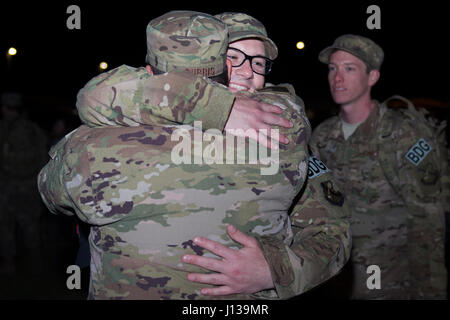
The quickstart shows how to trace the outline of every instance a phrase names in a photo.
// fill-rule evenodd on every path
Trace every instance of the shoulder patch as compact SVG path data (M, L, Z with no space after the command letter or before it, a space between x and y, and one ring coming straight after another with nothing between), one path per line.
M424 138L421 138L416 142L406 154L405 156L408 160L409 161L416 166L419 165L422 160L426 158L429 153L432 149L432 147L426 142Z
M308 166L308 179L312 179L319 176L324 173L328 172L329 170L323 162L319 159L313 155L309 157Z

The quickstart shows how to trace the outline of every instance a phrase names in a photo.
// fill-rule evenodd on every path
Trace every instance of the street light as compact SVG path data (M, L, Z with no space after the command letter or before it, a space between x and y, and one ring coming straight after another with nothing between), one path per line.
M297 49L301 50L304 49L305 45L304 42L300 41L296 44Z
M99 64L99 68L102 70L104 70L108 68L108 64L106 62L102 62Z
M17 54L17 49L13 47L11 47L10 49L9 47L8 54L8 55L13 56Z

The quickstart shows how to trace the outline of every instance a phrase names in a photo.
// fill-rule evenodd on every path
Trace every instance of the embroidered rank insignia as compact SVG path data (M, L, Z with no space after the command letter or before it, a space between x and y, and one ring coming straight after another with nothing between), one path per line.
M416 166L419 165L422 160L426 158L429 153L432 149L432 147L425 141L426 140L422 138L417 141L417 142L406 154L405 156L410 162Z
M329 170L323 162L319 159L313 155L309 157L308 166L308 179L312 179L320 175L329 171Z

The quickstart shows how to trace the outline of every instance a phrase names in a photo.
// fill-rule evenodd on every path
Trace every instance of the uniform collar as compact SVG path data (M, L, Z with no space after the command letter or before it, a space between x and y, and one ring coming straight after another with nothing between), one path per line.
M370 140L376 133L376 129L382 114L386 111L384 109L377 100L372 100L375 102L375 106L374 106L366 120L361 123L355 131L348 139L347 141L351 141L355 142L360 140L364 142ZM342 120L339 115L339 119L337 129L338 133L333 132L332 134L335 135L336 138L339 137L344 141L344 137L342 129Z

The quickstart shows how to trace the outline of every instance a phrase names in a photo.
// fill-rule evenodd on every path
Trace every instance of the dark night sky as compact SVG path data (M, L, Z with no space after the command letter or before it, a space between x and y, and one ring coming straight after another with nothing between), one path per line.
M321 49L331 44L336 37L345 33L361 34L370 37L382 46L385 52L385 61L381 70L382 76L373 93L376 99L382 100L393 94L400 94L410 98L431 98L449 104L448 78L448 49L449 27L445 20L448 14L443 5L434 4L430 1L403 2L399 1L360 1L356 2L342 1L329 3L321 1L288 1L282 0L269 2L245 1L224 1L222 6L218 1L185 1L180 4L173 1L146 1L93 1L89 2L73 0L54 3L37 1L30 4L17 1L8 5L2 4L0 13L1 49L5 54L10 46L15 46L19 52L9 67L4 54L0 67L1 81L0 90L19 89L28 96L29 104L34 104L32 113L43 121L57 110L73 110L77 91L98 72L99 61L108 61L109 69L122 65L143 66L146 52L145 27L150 20L170 10L195 10L214 14L226 11L246 12L263 22L270 36L278 46L280 52L273 73L267 80L274 83L287 82L293 84L297 92L305 101L307 108L333 104L329 95L326 79L327 67L318 61L317 56ZM66 26L67 15L66 10L72 3L81 7L81 30L68 30ZM366 10L370 4L377 4L381 10L381 30L369 30L366 26L367 15ZM306 48L300 52L294 45L300 40L306 42Z

